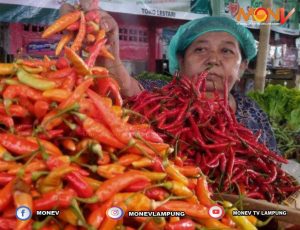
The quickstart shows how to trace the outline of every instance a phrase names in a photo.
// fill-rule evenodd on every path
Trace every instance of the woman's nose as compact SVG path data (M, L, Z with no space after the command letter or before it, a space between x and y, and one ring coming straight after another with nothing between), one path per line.
M220 59L217 53L215 52L210 52L210 53L207 57L207 64L212 65L218 65L220 63Z

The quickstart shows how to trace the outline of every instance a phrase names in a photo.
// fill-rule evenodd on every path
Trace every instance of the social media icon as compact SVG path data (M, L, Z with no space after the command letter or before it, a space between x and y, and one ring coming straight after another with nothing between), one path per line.
M106 215L109 217L116 220L119 219L120 219L124 216L124 212L122 208L115 206L113 207L112 207L108 209L107 208Z
M20 207L16 209L16 217L20 220L24 221L30 219L32 215L31 209L26 206L20 206Z
M209 215L213 218L217 219L221 219L225 214L224 208L222 206L216 205L214 205L210 207L208 211Z

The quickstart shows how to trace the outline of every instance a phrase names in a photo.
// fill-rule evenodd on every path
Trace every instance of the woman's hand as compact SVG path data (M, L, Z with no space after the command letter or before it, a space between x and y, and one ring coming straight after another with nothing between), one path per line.
M121 89L122 95L127 96L132 96L137 94L143 90L140 84L133 78L129 74L122 62L120 58L119 49L119 28L117 23L113 17L109 14L98 7L98 0L79 0L80 8L86 12L91 11L95 11L99 12L100 18L100 28L105 30L106 34L108 49L111 52L115 59L113 60L106 58L98 58L96 65L98 66L102 66L108 69L111 74L117 81ZM63 15L76 9L69 4L63 4L60 9L60 14Z

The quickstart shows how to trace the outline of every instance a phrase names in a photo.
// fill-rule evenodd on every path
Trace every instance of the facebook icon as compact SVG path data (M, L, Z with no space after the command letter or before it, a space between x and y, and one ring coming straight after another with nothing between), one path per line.
M20 220L24 221L30 219L32 215L32 213L30 209L31 208L29 208L26 206L21 206L17 208L16 213L16 217Z

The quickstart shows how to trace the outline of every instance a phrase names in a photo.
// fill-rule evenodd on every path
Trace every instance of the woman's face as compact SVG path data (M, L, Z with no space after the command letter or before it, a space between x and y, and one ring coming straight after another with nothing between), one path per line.
M224 79L227 79L228 85L228 90L230 91L247 66L247 62L242 60L241 52L240 50L238 41L228 33L224 32L208 32L198 37L188 48L187 48L183 57L179 56L180 70L181 74L185 76L192 77L200 73L212 65L212 66L206 79L206 87L207 91L212 91L215 89L222 94L224 87Z

